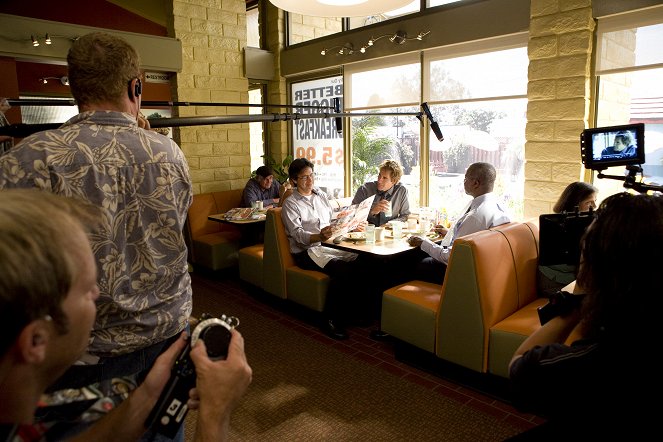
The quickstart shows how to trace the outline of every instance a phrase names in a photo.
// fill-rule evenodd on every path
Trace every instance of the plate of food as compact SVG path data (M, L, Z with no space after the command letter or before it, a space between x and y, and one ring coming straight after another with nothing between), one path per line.
M353 241L365 241L366 237L365 232L349 232L345 234L345 239Z

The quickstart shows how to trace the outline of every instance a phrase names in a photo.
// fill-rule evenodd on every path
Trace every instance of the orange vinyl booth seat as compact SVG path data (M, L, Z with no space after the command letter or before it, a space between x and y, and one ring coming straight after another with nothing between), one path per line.
M189 210L185 230L185 235L190 254L189 258L191 263L203 266L213 270L225 269L237 265L241 234L239 229L235 226L208 220L209 215L223 213L232 208L239 207L243 188L225 191L205 193L194 195L192 204Z
M281 216L281 207L268 210L266 215L265 236L263 258L263 287L265 291L280 298L289 300L319 312L323 311L324 307L329 280L327 275L318 271L301 269L295 263L290 250Z
M455 239L443 285L414 280L389 289L383 295L381 328L396 338L432 353L442 359L479 372L508 377L508 364L517 347L540 326L536 308L548 301L537 296L538 229L535 224L514 222Z
M284 255L282 261L275 260L277 255L271 254L267 275L265 276L264 264L265 248L263 243L239 249L239 275L242 280L260 288L265 288L265 278L269 279L267 291L279 297L286 297L281 278L282 271L273 269L281 267L281 262L288 262L288 256ZM329 200L334 211L352 204L352 196ZM265 241L273 245L277 243L277 238L281 238L281 231L276 232L277 225L266 221L266 229L271 229L271 238ZM324 305L324 294L316 292L313 298L321 298L312 302L312 309L321 310ZM296 287L293 296L307 299L303 302L306 306L311 299L307 296L300 296L298 284L299 277L295 276L292 285ZM286 245L283 249L272 247L272 250L290 254L284 230L283 235ZM324 280L328 280L317 274L314 279L316 290L320 289L317 284ZM292 272L297 272L293 268Z

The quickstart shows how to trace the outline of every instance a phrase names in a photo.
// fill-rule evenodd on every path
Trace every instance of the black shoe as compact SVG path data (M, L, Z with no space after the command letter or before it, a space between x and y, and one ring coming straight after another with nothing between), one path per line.
M383 341L387 340L391 338L391 335L381 330L377 329L376 330L372 330L369 335L371 339L379 341Z
M348 335L346 331L343 327L339 325L337 321L329 319L324 321L322 327L322 331L328 336L333 339L339 340L343 340L348 339Z

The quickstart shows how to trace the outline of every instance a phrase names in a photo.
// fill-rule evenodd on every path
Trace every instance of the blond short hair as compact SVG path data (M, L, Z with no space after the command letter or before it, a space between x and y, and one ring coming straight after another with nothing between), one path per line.
M50 316L59 332L66 333L68 324L61 305L78 276L80 263L80 243L71 240L73 234L81 231L86 234L92 231L98 223L99 213L97 208L61 196L33 189L0 190L0 288L0 321L3 325L3 332L0 336L0 354L4 355L24 327L35 319Z
M397 161L390 159L386 159L380 164L379 169L380 171L387 170L391 172L392 182L397 183L403 175L403 169Z

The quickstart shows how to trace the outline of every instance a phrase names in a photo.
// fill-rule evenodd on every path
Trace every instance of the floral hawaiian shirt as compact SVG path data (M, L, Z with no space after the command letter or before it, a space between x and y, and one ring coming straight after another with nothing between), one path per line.
M97 315L88 351L94 355L105 356L128 353L161 341L177 334L185 328L192 308L192 295L187 263L187 251L182 232L188 209L192 200L192 189L187 162L179 147L172 139L152 131L140 129L132 115L114 111L88 111L75 116L58 129L41 132L28 137L0 157L0 188L36 188L83 200L100 207L103 215L100 229L91 236L91 243L98 265L100 296L97 302Z

